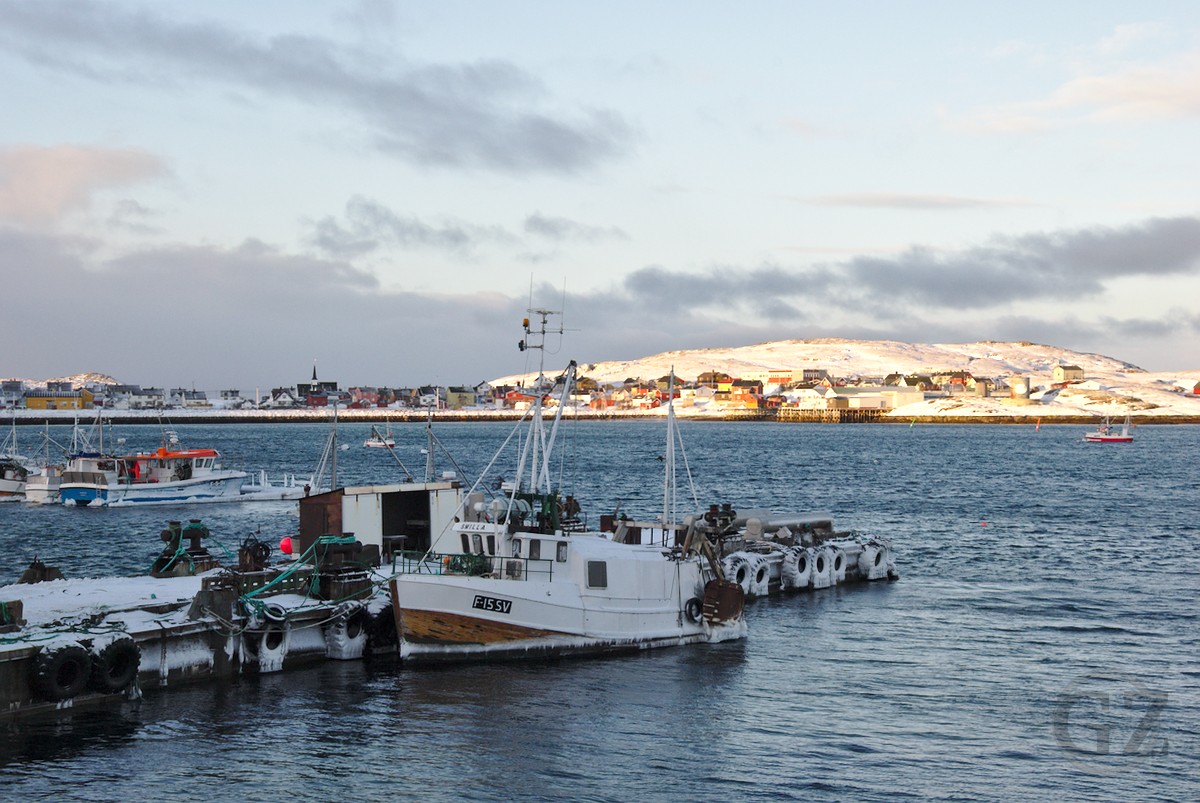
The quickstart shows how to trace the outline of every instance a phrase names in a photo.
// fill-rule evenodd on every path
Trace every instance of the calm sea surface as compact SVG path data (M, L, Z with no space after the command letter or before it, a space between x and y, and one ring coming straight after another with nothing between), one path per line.
M139 706L0 730L0 798L66 800L385 799L804 800L1197 800L1200 794L1200 426L1141 427L1133 445L1083 444L1081 426L840 426L686 422L681 423L699 500L784 511L830 510L839 525L893 538L901 581L756 601L748 606L749 638L739 643L669 649L629 657L430 670L401 668L395 661L336 663L288 673L149 692ZM296 528L295 504L275 503L99 510L0 504L0 584L11 583L35 555L76 577L142 573L162 546L156 535L168 519L199 517L231 548L251 533L274 541ZM563 487L582 499L593 519L616 508L647 517L661 510L663 424L654 421L569 423L560 436ZM320 454L328 429L315 425L178 426L185 445L218 447L232 465L308 474ZM511 428L509 424L447 424L434 428L467 477L476 477ZM342 485L398 481L402 474L389 455L360 447L369 427L344 424L338 476ZM414 474L423 472L424 426L397 427L400 457ZM131 449L157 446L155 427L116 427ZM24 428L21 445L31 452L38 430ZM454 468L439 454L438 471Z

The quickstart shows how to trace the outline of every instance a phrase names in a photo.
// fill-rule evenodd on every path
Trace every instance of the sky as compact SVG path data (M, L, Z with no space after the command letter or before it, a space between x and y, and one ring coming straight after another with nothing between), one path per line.
M974 2L838 3L786 0L751 3L361 2L0 2L0 312L6 324L0 376L42 379L92 371L132 384L251 390L322 377L351 385L469 384L526 370L533 355L516 350L527 307L562 310L566 331L547 362L625 360L665 351L827 337L953 343L993 340L1033 341L1123 359L1151 371L1195 370L1200 363L1200 9L1196 2Z

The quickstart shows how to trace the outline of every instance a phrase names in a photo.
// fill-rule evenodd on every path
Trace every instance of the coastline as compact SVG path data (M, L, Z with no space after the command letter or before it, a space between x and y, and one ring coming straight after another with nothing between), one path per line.
M1029 406L1018 412L1011 410L989 414L927 414L898 411L799 410L795 408L776 410L706 410L699 412L676 408L676 417L690 421L740 421L773 423L872 424L927 425L931 424L1082 425L1094 424L1101 416L1056 412ZM159 424L164 419L176 424L271 424L330 423L334 414L330 408L268 411L256 410L177 409L158 411L105 411L104 419L109 423L123 425ZM337 413L338 422L408 424L432 421L443 422L517 421L524 413L512 410L443 410L339 409ZM73 411L10 410L0 417L21 426L65 425L94 419L94 410ZM664 415L661 408L653 410L596 411L567 409L563 419L597 421L653 420ZM1200 425L1200 414L1190 415L1168 412L1156 415L1148 410L1130 415L1134 425Z

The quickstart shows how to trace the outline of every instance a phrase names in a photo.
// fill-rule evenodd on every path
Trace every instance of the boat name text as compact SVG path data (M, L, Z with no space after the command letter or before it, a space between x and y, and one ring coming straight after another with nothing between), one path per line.
M475 595L472 608L488 611L493 611L506 614L511 613L512 601L480 595Z

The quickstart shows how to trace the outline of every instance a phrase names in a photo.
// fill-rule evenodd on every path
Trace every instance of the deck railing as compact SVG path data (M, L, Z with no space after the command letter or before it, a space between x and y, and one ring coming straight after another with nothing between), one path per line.
M497 556L474 553L443 553L408 551L393 552L392 568L394 573L401 574L455 575L488 577L512 580L551 579L555 560Z

